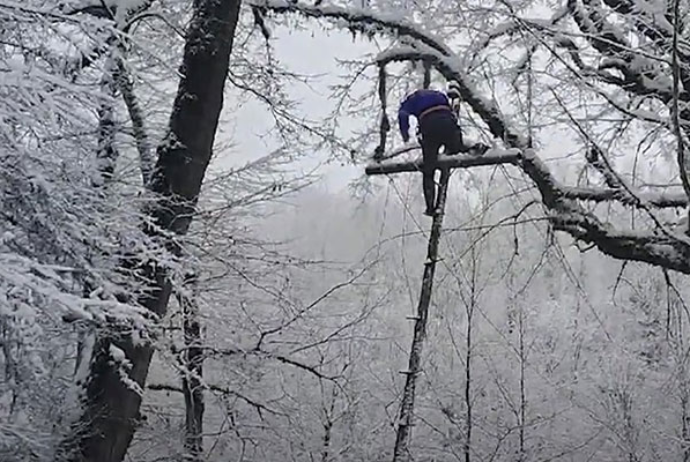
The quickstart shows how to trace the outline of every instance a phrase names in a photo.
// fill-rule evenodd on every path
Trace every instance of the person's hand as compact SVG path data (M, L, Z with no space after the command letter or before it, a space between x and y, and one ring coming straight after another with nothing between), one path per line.
M375 161L380 161L383 157L383 147L380 145L378 145L375 149L373 157L374 162Z
M486 153L490 148L489 146L482 143L476 143L470 148L470 152L473 154L478 155L482 155Z

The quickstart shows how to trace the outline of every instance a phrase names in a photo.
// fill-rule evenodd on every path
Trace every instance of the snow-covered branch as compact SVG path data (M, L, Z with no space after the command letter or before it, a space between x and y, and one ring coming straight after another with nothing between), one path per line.
M279 0L270 0L266 1L256 1L252 4L277 13L299 13L308 17L345 21L347 28L365 33L380 32L406 37L413 40L414 46L399 48L381 54L377 59L380 65L395 61L424 61L430 63L449 81L457 81L463 99L485 122L494 136L505 141L509 146L523 149L528 147L527 140L504 123L494 102L481 97L468 76L462 71L458 59L448 47L438 39L418 26L390 15L383 14L370 10L332 6L314 6Z
M555 229L567 232L576 239L593 244L605 254L624 260L640 261L690 274L690 246L684 234L675 234L665 231L662 236L657 230L647 231L619 230L608 223L600 221L594 214L584 210L563 194L563 189L551 175L547 167L530 149L523 153L521 167L537 186L542 196L542 200L549 212L549 218Z
M593 216L588 217L580 215L554 214L549 217L554 229L564 231L580 241L594 245L604 253L615 258L623 260L644 262L664 268L675 270L685 274L690 274L690 247L681 240L660 235L652 231L641 231L627 230L622 232L602 223Z
M671 78L663 73L658 64L662 57L634 51L625 34L622 30L606 17L606 12L600 10L588 2L583 5L577 0L567 2L572 18L590 43L603 57L599 70L614 69L622 74L623 78L618 85L622 88L639 96L655 96L668 105L673 96ZM620 13L622 7L615 1L610 1ZM615 83L615 79L608 79L608 83ZM687 101L687 93L680 99Z
M688 205L688 199L682 192L674 193L655 193L635 191L633 195L619 188L574 187L559 184L543 164L538 171L541 176L557 190L556 195L569 199L596 202L606 202L615 201L627 206L638 207L644 204L659 208L673 208L684 207ZM439 168L466 168L506 164L521 165L522 151L515 149L502 150L492 149L482 156L472 155L440 156L438 163ZM374 175L421 171L422 162L421 158L413 161L404 161L373 163L366 167L365 172L369 175Z
M278 13L300 13L308 17L345 21L345 28L366 32L387 32L397 37L405 36L407 45L381 53L377 59L379 66L392 62L422 61L431 65L449 81L456 81L462 100L482 119L493 136L503 141L507 147L518 150L500 153L489 152L484 156L460 156L439 159L439 167L468 168L484 165L509 164L518 165L539 190L554 228L568 233L576 239L593 244L604 253L619 259L641 261L690 274L690 247L684 235L676 235L665 229L642 232L617 230L583 208L577 200L586 200L598 202L614 201L627 205L643 207L651 203L658 207L673 207L687 203L684 198L655 197L647 195L649 202L643 204L639 197L621 188L617 189L569 188L559 184L541 159L534 153L527 138L510 126L501 113L495 101L483 97L464 70L460 61L449 48L420 27L368 10L350 9L333 6L308 6L275 0L255 4ZM596 9L586 9L574 1L569 3L570 11L581 28L589 33L592 45L600 52L623 59L618 69L623 73L627 90L643 95L653 94L668 102L671 92L665 92L663 83L655 82L633 69L626 39L614 25L608 23ZM384 163L367 167L367 174L382 174L419 170L419 161Z
M451 55L451 50L438 40L415 25L407 22L394 15L378 13L370 9L347 8L331 5L319 5L319 1L312 5L282 0L254 0L249 4L260 8L264 8L276 13L298 13L307 17L343 20L347 23L347 28L360 32L368 33L385 32L393 32L399 35L409 37L445 55Z
M116 62L117 68L117 76L116 80L131 121L134 140L139 154L140 164L140 168L144 185L148 183L152 174L155 161L154 160L151 146L146 129L144 114L134 91L134 85L125 63L123 59L118 58Z
M641 202L656 208L675 208L686 207L688 204L688 200L684 193L659 193L637 192L634 197L619 189L574 187L561 186L564 197L581 200L597 202L608 202L615 201L625 205L639 208Z
M484 156L471 155L439 156L438 164L439 168L465 168L477 166L482 166L506 164L517 164L521 155L520 150L514 149L508 150L490 150ZM405 161L373 163L367 166L365 172L369 175L388 174L404 172L412 172L421 171L422 160L421 158L414 161Z
M452 55L445 55L420 45L418 49L410 47L402 47L382 53L376 58L379 63L387 63L397 61L424 61L428 62L449 81L455 81L461 96L461 100L470 106L474 111L486 124L493 136L504 141L510 147L521 149L529 148L527 139L509 126L502 118L495 102L483 97L475 87L471 80L462 70L458 59Z
M490 150L483 156L462 155L439 158L439 168L469 168L479 166L506 164L518 165L533 181L542 195L542 201L549 211L549 218L555 229L564 231L579 240L596 245L604 253L619 259L641 261L690 274L690 249L684 236L667 233L663 235L654 231L620 231L606 223L602 222L593 214L585 211L577 205L576 200L599 202L615 201L630 206L680 207L687 206L687 199L684 194L666 194L638 193L633 196L619 189L570 187L562 185L555 179L546 166L531 150L522 151L511 149L506 151ZM420 160L409 162L389 162L369 165L366 169L366 173L371 175L418 171L421 164Z

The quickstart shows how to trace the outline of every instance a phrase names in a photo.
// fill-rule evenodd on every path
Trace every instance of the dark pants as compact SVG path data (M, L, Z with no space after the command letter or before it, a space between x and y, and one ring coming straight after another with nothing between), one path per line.
M428 215L432 215L435 208L435 184L434 177L440 148L444 147L444 155L453 155L465 150L461 131L458 125L454 114L449 110L439 110L428 113L419 120L419 129L421 136L421 144L423 155L422 171L423 175L423 191Z

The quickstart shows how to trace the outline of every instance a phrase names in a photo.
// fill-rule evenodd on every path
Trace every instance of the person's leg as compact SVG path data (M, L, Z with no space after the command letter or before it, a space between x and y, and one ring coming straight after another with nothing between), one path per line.
M434 216L435 202L435 180L434 178L436 167L438 152L440 145L433 137L426 136L425 138L423 134L422 141L423 163L422 167L423 179L423 192L426 206L425 215L430 216Z
M440 121L439 122L440 136L442 137L443 141L445 155L454 155L460 152L466 152L466 148L464 145L462 132L454 116L449 114Z
M467 150L463 143L463 139L461 129L457 125L453 124L453 126L449 128L449 132L446 138L445 150L448 155L453 155L457 154L461 152L466 152Z

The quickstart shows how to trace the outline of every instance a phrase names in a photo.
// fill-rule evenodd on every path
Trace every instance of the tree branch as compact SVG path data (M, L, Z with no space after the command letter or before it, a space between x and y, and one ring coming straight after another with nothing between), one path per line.
M258 402L238 392L225 387L223 387L216 385L202 383L201 385L208 390L219 393L223 395L227 395L235 397L245 402L256 409L259 414L263 411L276 415L284 415L284 414L269 408L265 405ZM163 384L149 384L146 388L153 391L165 391L179 393L183 393L183 389L179 386Z
M646 232L630 231L619 231L582 208L573 198L585 192L591 197L599 197L598 191L567 188L559 185L546 166L528 145L526 138L512 129L502 116L495 102L481 96L461 69L460 62L449 49L428 34L411 24L396 21L371 12L351 12L346 9L333 6L326 7L289 5L282 1L274 0L260 4L275 12L298 12L309 17L345 20L348 28L366 32L387 32L412 39L412 46L383 53L377 59L379 65L394 61L427 61L449 81L456 81L461 97L486 124L493 136L502 140L510 148L517 148L518 152L513 151L503 155L490 152L482 157L457 156L438 160L442 167L468 168L483 165L492 165L508 163L518 165L538 188L544 205L549 211L549 218L555 229L567 232L576 239L593 244L602 252L615 258L644 262L690 274L690 245L683 236L669 233L660 236L655 230ZM613 27L601 29L609 24L590 10L588 17L582 11L570 9L583 16L578 19L584 29L602 35L592 44L603 52L625 53L624 38L617 35ZM367 174L380 174L419 170L419 161L367 166ZM613 197L620 202L626 200L618 190L611 191L605 190L604 196ZM626 76L626 81L641 85L640 75ZM576 5L577 0L568 0L568 7ZM644 90L637 87L627 89L634 92ZM598 25L586 21L598 20Z
M206 347L202 346L206 356L221 357L225 356L229 357L241 355L251 355L269 359L301 369L311 374L320 379L334 381L339 377L326 375L319 371L317 366L312 366L276 353L270 352L260 349L255 348L247 350L234 348L228 349L219 349L211 347Z
M596 188L574 187L557 184L550 173L543 165L543 173L558 191L558 195L568 199L596 202L610 202L615 201L627 206L640 207L642 203L658 208L675 208L688 206L688 198L682 193L647 193L638 191L628 194L620 189L608 188ZM469 168L474 167L507 164L520 165L521 151L514 149L505 150L491 149L485 155L479 156L473 154L449 156L439 156L438 164L440 168ZM411 161L387 162L370 164L365 169L366 175L378 175L421 171L422 159Z
M679 108L680 86L680 65L678 57L678 42L680 19L679 0L674 0L673 8L674 14L672 50L673 96L671 106L671 110L673 122L673 129L677 144L677 160L680 178L686 194L690 199L690 183L688 176L689 167L686 158L685 148L683 136L681 114Z
M437 164L439 168L465 168L477 166L482 166L506 164L518 164L521 155L521 151L516 149L502 150L493 149L488 151L484 155L480 156L469 154L465 155L463 154L451 156L440 155ZM406 172L414 172L421 171L422 158L412 161L387 162L370 164L365 169L366 175L376 175Z
M395 31L400 34L414 39L445 55L451 55L450 49L433 38L428 34L418 29L416 25L405 23L383 15L379 15L372 11L352 10L335 6L324 6L301 4L283 0L255 0L248 3L252 5L265 8L276 13L299 13L307 17L336 19L345 20L351 30L366 33L389 31Z
M622 32L603 17L601 12L590 4L592 0L584 0L582 6L578 0L568 0L567 5L575 22L592 46L606 58L604 67L612 67L620 71L624 78L618 85L623 89L639 96L654 96L666 104L670 104L673 98L672 83L669 78L657 69L648 68L635 62L641 58L651 61L664 61L663 58L654 56L644 53L640 50L633 50L632 46L627 42ZM605 3L615 4L617 12L628 11L621 1L611 0ZM684 84L690 85L690 77L683 72L681 78ZM690 94L684 92L678 96L682 101L688 101ZM687 109L681 112L685 118L690 117L690 113ZM683 55L684 61L688 59L687 55Z
M145 117L134 91L134 85L123 59L118 58L116 62L117 68L117 75L116 82L121 93L131 120L133 129L133 135L140 159L140 168L144 185L148 184L151 178L155 164L152 153L152 148L148 138L145 126Z

